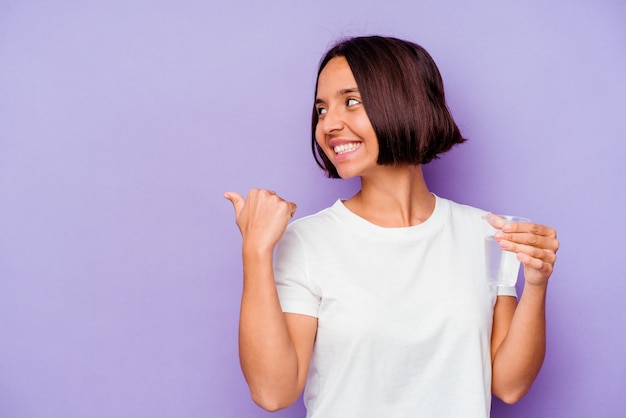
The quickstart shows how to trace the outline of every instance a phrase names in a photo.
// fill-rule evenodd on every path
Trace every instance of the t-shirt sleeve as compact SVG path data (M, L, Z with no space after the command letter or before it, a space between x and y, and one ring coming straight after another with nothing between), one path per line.
M320 297L314 291L311 286L304 246L296 231L289 227L277 245L274 262L274 273L279 299L283 312L303 314L309 316L318 317L320 301Z
M498 286L497 289L497 296L512 296L517 298L516 286Z

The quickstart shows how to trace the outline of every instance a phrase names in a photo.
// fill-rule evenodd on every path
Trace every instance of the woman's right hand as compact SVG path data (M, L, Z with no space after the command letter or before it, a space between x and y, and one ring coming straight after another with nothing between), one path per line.
M234 192L225 192L224 197L232 202L235 211L236 221L243 238L242 256L243 260L243 289L241 303L239 330L239 355L241 366L253 399L258 405L269 411L285 408L295 402L302 392L308 373L317 327L317 319L307 315L283 313L277 293L273 270L273 251L296 210L296 205L281 198L274 191L252 189L246 199Z
M293 216L297 207L295 203L286 201L277 195L274 191L259 189L250 190L246 199L236 192L225 192L224 197L232 202L235 212L236 222L242 236L245 246L259 250L272 250L283 235L289 221Z

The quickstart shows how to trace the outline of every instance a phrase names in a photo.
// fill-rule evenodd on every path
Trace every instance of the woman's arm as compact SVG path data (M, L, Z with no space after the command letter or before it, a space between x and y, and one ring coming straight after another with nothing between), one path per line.
M551 228L530 223L508 224L495 236L503 249L515 252L524 267L525 285L519 304L514 297L498 296L494 312L494 321L492 335L492 362L493 366L492 393L507 403L515 403L527 393L539 372L544 361L546 342L546 333L545 304L548 280L552 272L559 244L556 238L556 232Z
M225 197L233 203L237 220L243 239L242 251L244 279L239 328L239 350L241 366L253 399L258 405L267 410L274 411L291 405L302 392L308 371L317 325L317 319L303 315L283 314L277 294L273 271L273 251L296 207L293 203L284 201L273 192L262 190L252 190L246 200L236 193L226 193Z

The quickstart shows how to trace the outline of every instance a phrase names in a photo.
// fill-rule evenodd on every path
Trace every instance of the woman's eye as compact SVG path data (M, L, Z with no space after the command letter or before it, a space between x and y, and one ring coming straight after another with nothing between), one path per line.
M356 99L352 98L351 98L347 100L347 106L352 106L360 104L360 101Z
M321 107L319 107L315 110L317 111L317 115L320 116L326 113L326 109Z

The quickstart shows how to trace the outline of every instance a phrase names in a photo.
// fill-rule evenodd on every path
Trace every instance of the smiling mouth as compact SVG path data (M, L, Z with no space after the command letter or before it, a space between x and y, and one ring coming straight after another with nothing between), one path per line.
M354 151L360 147L362 143L347 143L349 144L344 144L338 145L333 147L335 154L340 155L349 152Z

